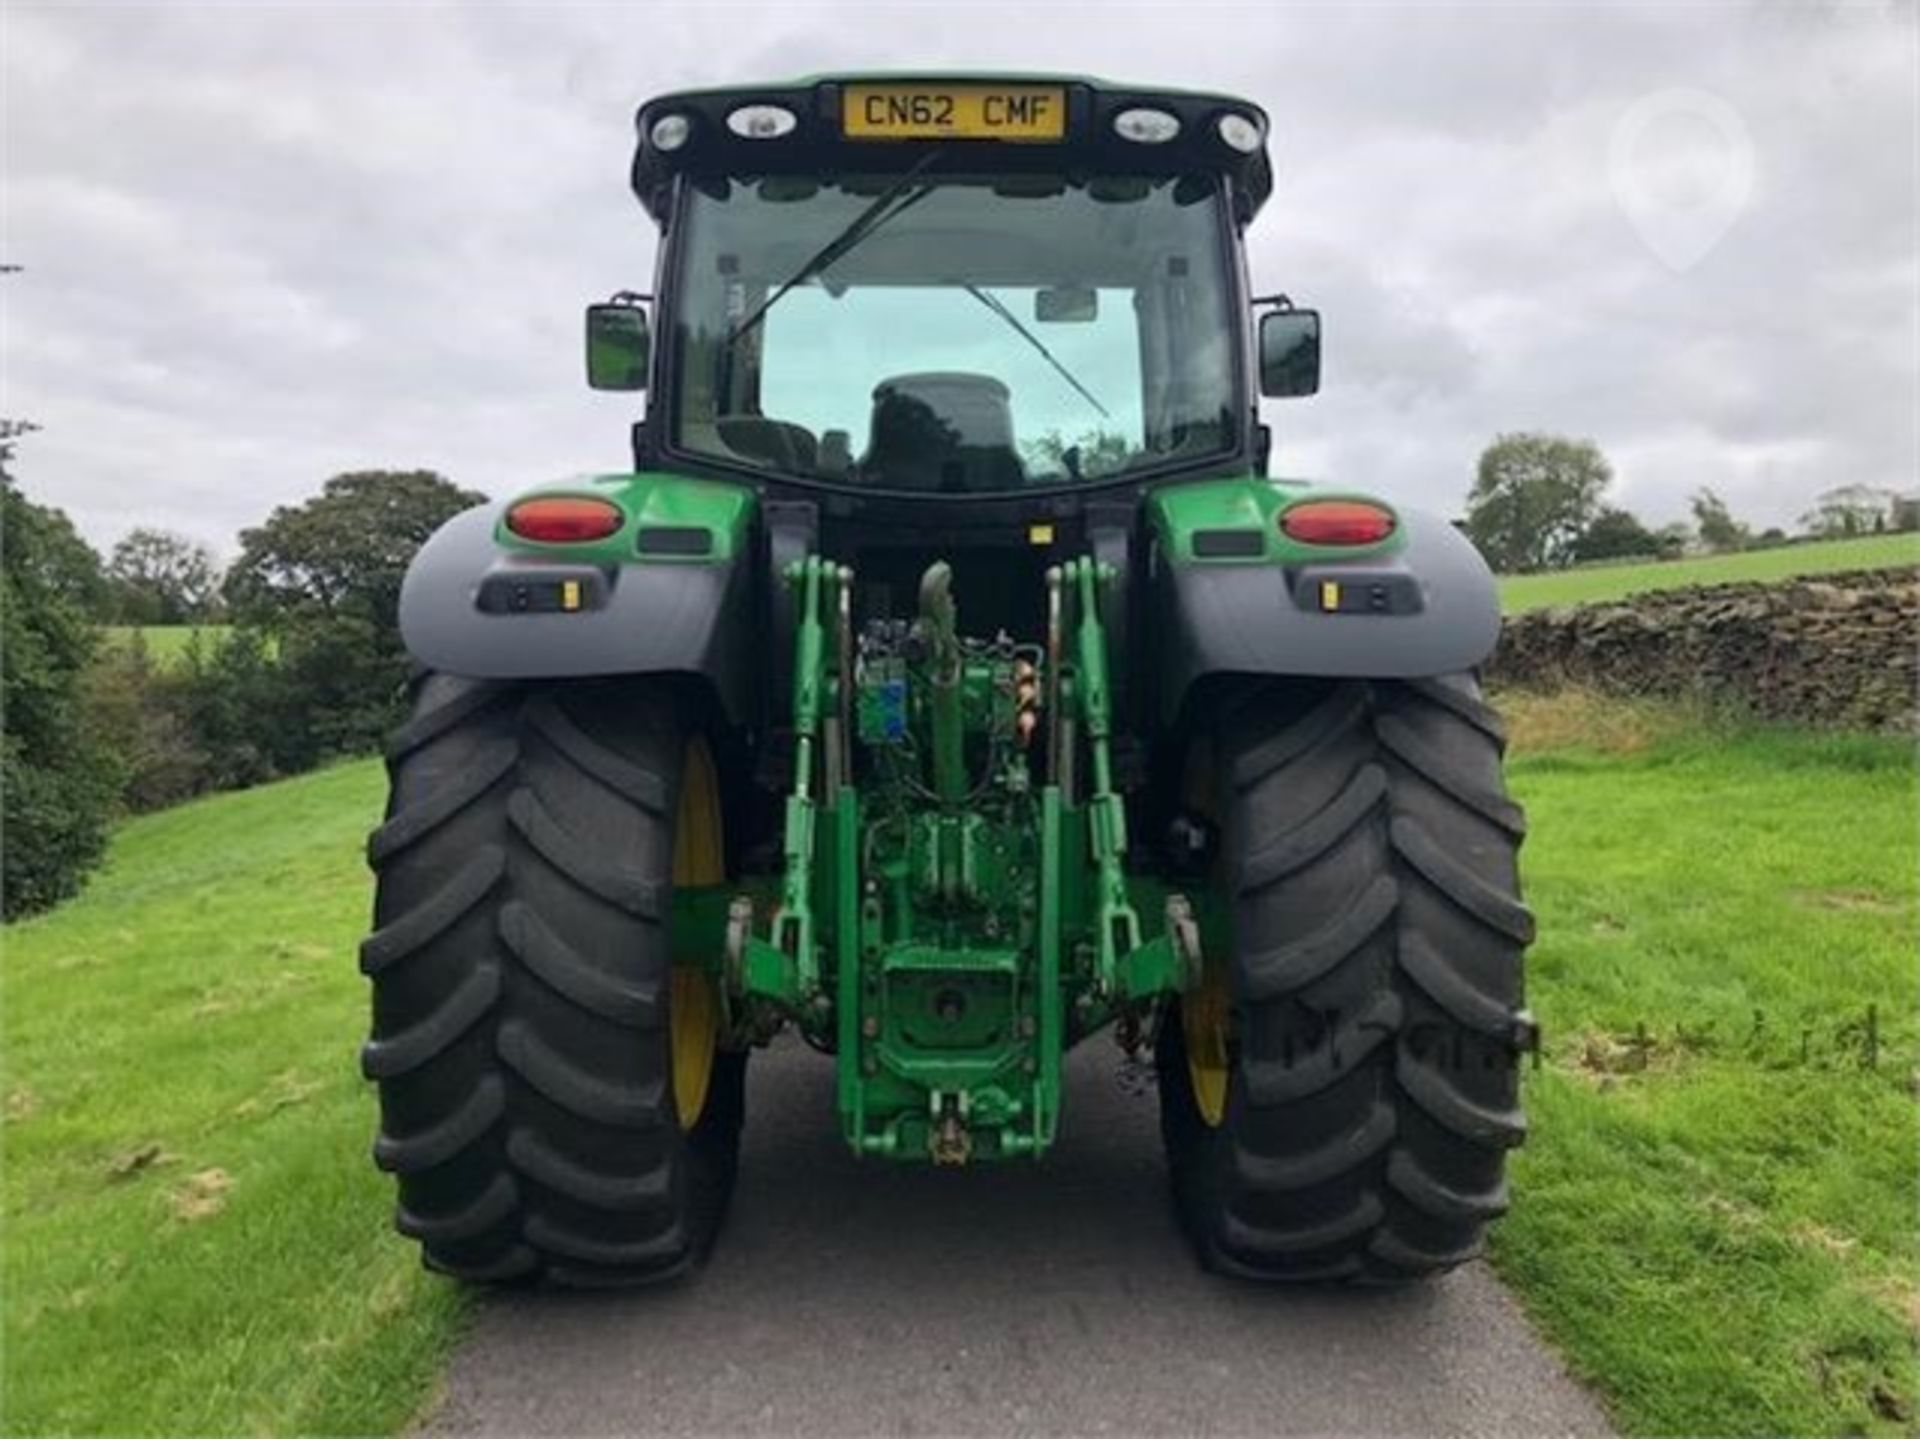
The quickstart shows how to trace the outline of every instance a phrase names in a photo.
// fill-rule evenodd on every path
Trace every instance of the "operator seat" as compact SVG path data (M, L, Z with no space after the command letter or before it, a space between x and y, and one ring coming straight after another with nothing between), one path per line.
M814 471L817 453L817 441L810 431L799 425L755 415L718 416L715 426L723 443L737 454L788 472L806 474Z
M956 493L1009 490L1024 484L1025 474L1013 442L1013 429L1007 385L992 376L961 372L926 372L883 379L874 389L869 444L859 469L863 479L889 488Z

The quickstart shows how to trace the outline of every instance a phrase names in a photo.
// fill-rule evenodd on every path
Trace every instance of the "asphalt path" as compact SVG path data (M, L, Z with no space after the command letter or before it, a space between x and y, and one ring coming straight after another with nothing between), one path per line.
M852 1159L834 1128L831 1061L787 1041L753 1059L739 1186L725 1233L703 1273L663 1290L616 1294L523 1293L490 1299L450 1369L444 1398L426 1425L431 1433L699 1435L1221 1434L1362 1433L1489 1435L1607 1434L1605 1418L1534 1335L1513 1300L1480 1264L1429 1285L1390 1291L1274 1291L1212 1278L1197 1269L1170 1216L1150 1073L1126 1063L1103 1035L1070 1057L1061 1141L1042 1164L942 1171Z

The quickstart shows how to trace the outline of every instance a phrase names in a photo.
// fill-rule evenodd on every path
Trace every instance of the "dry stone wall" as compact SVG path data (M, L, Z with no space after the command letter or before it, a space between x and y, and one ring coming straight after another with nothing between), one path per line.
M1920 641L1920 573L1907 568L1837 573L1784 582L1724 585L1646 592L1617 601L1529 612L1509 618L1486 674L1493 683L1547 688L1571 682L1630 695L1701 695L1738 704L1762 716L1823 726L1910 731L1915 728L1916 643Z

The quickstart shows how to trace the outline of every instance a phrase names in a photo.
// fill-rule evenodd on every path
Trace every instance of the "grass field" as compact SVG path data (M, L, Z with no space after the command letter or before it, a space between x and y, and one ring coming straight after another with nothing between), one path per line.
M1764 581L1843 570L1920 565L1920 532L1811 543L1731 554L1638 564L1588 567L1541 574L1504 577L1499 581L1503 608L1509 614L1537 608L1612 599L1639 591L1742 581Z
M112 646L130 646L136 634L144 639L150 657L155 664L163 666L180 660L186 653L196 633L203 637L203 644L210 648L232 628L225 625L175 625L171 626L107 626L103 631L106 644Z
M1513 780L1532 815L1525 876L1542 924L1529 995L1546 1033L1545 1065L1528 1080L1535 1135L1517 1159L1515 1210L1498 1232L1494 1259L1529 1309L1630 1432L1853 1434L1911 1430L1915 1323L1914 772L1899 741L1710 729L1668 714L1564 699L1523 703ZM376 1433L402 1426L426 1399L464 1310L389 1230L390 1188L366 1160L375 1109L353 1063L367 1001L351 955L368 913L360 844L382 801L378 767L359 763L129 822L85 895L51 916L7 929L4 969L6 1297L3 1370L6 1432ZM1877 1005L1879 1063L1863 1069L1854 1024Z
M1516 701L1513 786L1530 811L1522 874L1541 929L1529 972L1530 1001L1543 1026L1545 1065L1528 1079L1532 1141L1516 1156L1515 1208L1495 1234L1495 1263L1578 1373L1594 1381L1629 1434L1913 1434L1917 1415L1915 1341L1920 1329L1916 1143L1916 780L1912 747L1904 740L1713 728L1572 697Z
M3 1419L7 1433L344 1433L392 1431L421 1405L454 1330L459 1306L390 1232L390 1187L368 1162L374 1107L354 1061L367 1001L351 956L369 909L361 842L382 801L379 767L365 761L253 791L222 795L128 823L83 897L54 914L7 930L4 977L6 1282Z

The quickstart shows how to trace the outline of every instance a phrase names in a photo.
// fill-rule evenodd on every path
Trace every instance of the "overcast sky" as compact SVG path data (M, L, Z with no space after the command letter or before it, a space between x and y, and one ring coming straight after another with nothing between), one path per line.
M1817 490L1853 482L1912 489L1916 465L1916 30L1912 5L1356 6L777 5L511 7L22 5L5 0L0 45L5 124L2 259L26 270L0 280L0 413L39 422L16 465L28 493L62 506L103 547L137 524L176 528L230 553L235 531L353 467L429 467L494 494L567 473L623 468L630 399L586 392L580 376L580 303L651 280L652 233L625 184L635 105L678 86L866 68L1055 69L1243 93L1271 112L1279 183L1251 238L1254 281L1325 312L1328 356L1322 396L1267 407L1280 435L1277 469L1457 512L1480 450L1499 431L1538 428L1596 439L1615 465L1614 497L1657 523L1682 516L1689 491L1709 484L1755 525L1790 524Z

